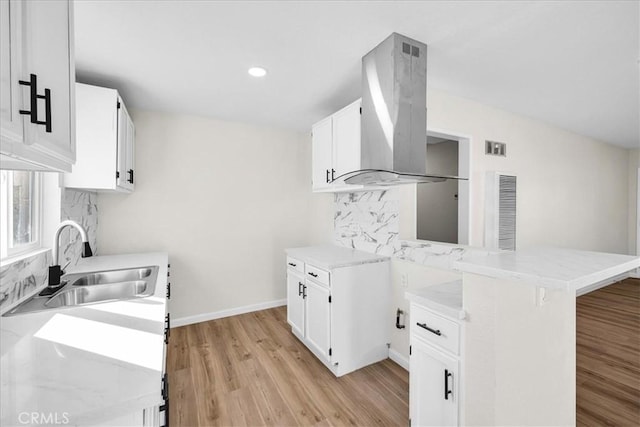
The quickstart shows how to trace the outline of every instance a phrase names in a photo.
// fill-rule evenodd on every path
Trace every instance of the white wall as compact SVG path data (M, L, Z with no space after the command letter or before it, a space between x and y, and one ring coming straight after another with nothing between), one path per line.
M482 246L484 227L484 188L485 172L493 170L513 173L518 176L517 235L518 247L549 245L626 254L628 250L628 150L613 146L548 125L544 123L433 89L428 89L428 128L459 134L468 135L471 139L472 182L471 187L471 245ZM484 155L484 141L488 139L507 143L507 157Z
M284 299L286 295L284 249L330 241L333 227L332 195L311 193L311 161L310 136L282 130L191 116L132 111L136 130L136 190L131 195L99 194L99 252L105 254L150 251L166 251L170 254L172 293L171 310L173 319L180 318Z
M640 234L638 230L640 223L640 218L638 218L638 171L640 167L640 149L633 150L629 150L628 163L628 226L629 230L628 237L628 253L631 255L640 255L638 248L638 240L640 240Z

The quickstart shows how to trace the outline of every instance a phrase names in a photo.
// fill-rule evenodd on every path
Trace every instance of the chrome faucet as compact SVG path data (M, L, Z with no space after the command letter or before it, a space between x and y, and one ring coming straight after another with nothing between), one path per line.
M79 231L83 245L81 256L83 257L91 257L93 254L89 244L86 230L81 225L74 221L70 220L65 220L60 223L55 233L52 251L53 260L52 264L49 268L48 288L54 291L60 286L60 278L64 273L59 264L59 254L60 236L62 229L68 226L74 227Z

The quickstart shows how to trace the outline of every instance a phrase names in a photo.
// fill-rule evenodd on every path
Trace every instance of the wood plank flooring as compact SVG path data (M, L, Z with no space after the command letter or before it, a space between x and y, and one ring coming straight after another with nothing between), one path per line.
M389 359L336 379L291 332L286 320L286 306L272 309L250 313L172 329L167 358L167 366L170 382L171 426L293 426L297 425L330 426L335 425L388 426L408 426L408 373Z
M640 279L628 279L577 298L576 310L577 356L577 424L583 426L640 426Z

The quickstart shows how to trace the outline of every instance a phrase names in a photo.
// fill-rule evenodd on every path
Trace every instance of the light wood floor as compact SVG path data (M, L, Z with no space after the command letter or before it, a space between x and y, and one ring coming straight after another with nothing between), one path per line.
M577 298L577 315L577 424L585 426L640 426L640 280L628 279Z
M339 378L334 377L291 332L286 320L286 307L272 309L171 329L167 360L170 383L171 426L252 426L269 425L278 426L315 425L408 426L408 372L389 360L384 361Z

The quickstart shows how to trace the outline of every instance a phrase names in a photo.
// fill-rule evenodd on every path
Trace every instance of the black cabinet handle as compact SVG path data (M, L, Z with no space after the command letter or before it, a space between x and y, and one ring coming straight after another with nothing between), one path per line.
M169 427L169 417L170 419L169 410L170 405L169 400L169 381L168 376L165 372L162 379L161 394L164 401L164 404L159 407L159 411L165 411L165 422L164 427Z
M167 283L166 298L169 299L171 298L171 283L169 282Z
M327 168L326 173L326 183L329 183L329 171Z
M167 373L165 373L162 378L161 389L161 395L164 400L167 400L169 397L169 390L168 377Z
M452 372L451 374L446 368L444 371L444 400L448 400L448 395L453 393L452 392L449 388L449 377L453 376Z
M332 167L331 172L331 181L334 181L335 179L334 174L335 176L335 171Z
M305 285L301 282L299 282L298 288L298 292L299 296L303 295L303 291L302 289L304 286Z
M427 326L426 323L416 323L417 325L418 326L436 335L440 336L442 335L440 330L435 330Z
M313 277L316 278L319 276L315 273L311 272L310 272L308 274Z
M165 318L165 324L166 322L165 329L164 340L165 344L168 344L170 335L170 315L168 312Z
M30 115L30 123L37 123L37 108L38 104L37 85L37 76L34 74L30 74L30 80L28 81L19 80L19 84L25 86L30 86L30 110L19 110L20 115Z
M31 73L29 81L18 80L20 85L31 87L30 88L30 110L19 110L20 115L29 115L31 124L45 125L45 129L48 134L52 132L51 89L44 89L44 95L39 95L37 89L37 75ZM43 121L38 120L38 99L45 99L45 120Z
M132 169L130 169L126 172L129 174L129 179L128 177L127 181L132 184L134 183L134 170Z
M306 299L307 295L306 291L307 287L306 285L303 285L303 299Z
M297 264L289 262L288 265L294 267L298 266L297 265Z

